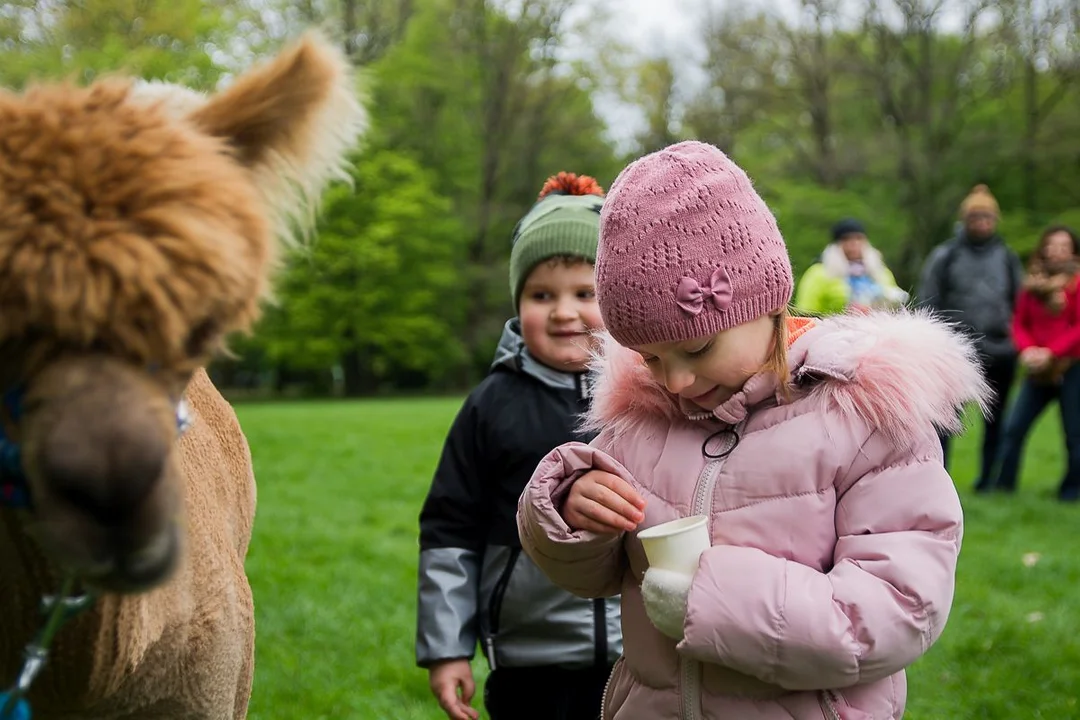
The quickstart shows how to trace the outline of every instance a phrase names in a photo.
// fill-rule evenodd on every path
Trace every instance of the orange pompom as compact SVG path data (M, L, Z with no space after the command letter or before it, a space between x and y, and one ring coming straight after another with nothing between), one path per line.
M565 172L561 172L548 178L538 196L538 200L543 198L552 193L571 195L595 195L603 197L605 193L603 189L593 177Z

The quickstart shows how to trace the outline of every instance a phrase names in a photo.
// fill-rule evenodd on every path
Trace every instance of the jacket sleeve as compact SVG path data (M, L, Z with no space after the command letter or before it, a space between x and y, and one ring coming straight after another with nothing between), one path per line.
M900 289L893 273L888 267L882 267L882 283L885 288L896 290Z
M715 546L704 553L690 590L684 640L679 645L680 652L703 661L720 664L791 690L840 688L884 678L902 670L926 652L942 632L951 607L962 528L962 512L955 488L941 461L940 449L927 438L918 449L873 468L863 467L837 501L835 517L837 536L832 568L826 572L749 547ZM883 458L881 449L866 446L884 441L874 432L859 456Z
M626 561L623 546L624 533L604 535L569 528L561 514L562 506L573 482L591 469L607 471L633 483L629 473L619 462L598 448L575 442L562 445L551 452L540 463L519 499L517 519L520 538L524 550L554 584L575 595L586 598L610 597L619 593Z
M946 246L942 245L935 248L928 257L923 266L917 292L918 303L922 306L936 310L941 310L944 306L944 299L943 295L947 289L939 286L940 265L943 261L946 253Z
M847 298L844 292L844 285L826 274L823 263L816 263L805 270L798 285L793 303L797 310L814 315L824 315L842 312L847 305Z
M480 569L489 507L486 500L480 414L474 398L470 397L457 415L447 436L431 487L420 514L420 552L418 578L416 661L419 666L426 667L439 660L473 657L478 639Z
M797 285L792 303L797 310L807 313L817 313L820 304L817 296L820 288L817 279L820 263L815 263L806 269Z
M1031 318L1030 309L1031 295L1025 290L1021 290L1016 303L1016 307L1012 321L1012 333L1014 343L1018 351L1022 352L1028 348L1035 347L1036 343L1029 328Z

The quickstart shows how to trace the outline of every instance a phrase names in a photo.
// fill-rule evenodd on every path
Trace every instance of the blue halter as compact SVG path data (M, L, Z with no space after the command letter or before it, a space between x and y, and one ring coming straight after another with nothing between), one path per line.
M18 443L7 435L7 422L18 423L21 417L24 391L22 387L16 387L4 393L0 400L0 508L28 509L32 505L23 465L21 449ZM190 413L186 401L180 400L176 405L176 418L178 434L182 435L190 426Z
M23 390L18 387L5 392L0 399L0 507L25 508L30 506L29 494L22 466L21 449L15 441L7 436L7 422L16 423L20 420Z

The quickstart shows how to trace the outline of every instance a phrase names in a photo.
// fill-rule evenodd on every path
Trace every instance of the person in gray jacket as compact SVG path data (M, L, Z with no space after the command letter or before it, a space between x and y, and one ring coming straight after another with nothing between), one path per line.
M619 598L578 598L552 584L521 548L516 521L517 501L537 465L550 450L570 440L589 442L593 435L576 429L591 397L587 365L595 331L602 325L594 290L593 269L597 249L602 191L592 178L562 173L548 181L540 199L515 230L510 265L510 290L518 315L507 322L488 376L471 392L451 426L421 515L416 654L417 664L428 669L431 689L450 720L475 720L479 715L470 703L476 690L470 662L479 641L491 670L484 688L484 704L492 720L594 720L599 715L604 687L622 648Z
M1000 440L1002 419L1009 391L1014 379L1017 365L1017 353L1011 334L1011 321L1017 295L1023 276L1023 267L1017 254L1007 246L996 230L1000 215L999 205L986 185L976 186L961 204L959 226L955 237L932 251L924 264L918 294L921 304L938 312L956 323L975 338L985 378L994 392L985 420L981 457L980 473L975 483L975 491L982 492L990 490ZM942 434L941 439L946 465L949 459L950 441Z

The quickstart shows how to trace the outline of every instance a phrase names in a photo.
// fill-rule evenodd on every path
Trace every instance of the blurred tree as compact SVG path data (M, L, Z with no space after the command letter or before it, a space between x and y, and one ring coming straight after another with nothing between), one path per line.
M344 391L351 395L373 392L396 377L416 371L437 384L460 365L463 354L459 335L461 296L467 292L459 277L464 248L460 224L451 212L450 201L439 193L432 174L404 154L384 149L372 149L357 158L353 172L354 187L340 185L330 189L316 242L293 251L278 284L279 304L267 317L260 331L270 358L295 368L316 369L339 365L343 373Z
M613 177L618 165L588 93L558 55L566 30L568 0L524 0L507 10L485 0L433 0L418 6L401 41L373 66L372 108L377 117L373 135L382 146L406 150L436 174L438 187L451 199L455 215L462 222L466 252L461 268L463 293L458 298L466 310L460 331L471 365L462 368L461 381L468 382L488 366L492 344L511 309L505 282L512 228L536 198L545 177L563 169L594 175L602 180Z
M15 0L0 7L0 85L19 88L31 79L70 77L86 83L102 72L123 71L146 78L163 79L201 89L212 88L228 65L226 47L235 29L222 3L209 0L172 0L167 3L149 3L144 0Z
M501 324L511 312L505 281L510 235L547 175L563 170L593 174L607 187L626 160L688 136L718 144L744 167L777 215L797 271L803 271L827 242L830 223L844 215L860 216L903 284L910 286L929 248L949 236L960 199L977 182L987 182L1003 206L1002 234L1023 253L1032 247L1041 226L1052 221L1080 222L1080 4L1074 0L872 0L855 6L835 0L798 0L794 17L729 1L708 3L697 26L704 53L661 54L643 52L620 27L625 9L615 0L174 0L10 0L0 5L0 84L18 88L33 78L71 77L79 83L116 69L208 89L313 24L337 38L357 65L373 124L357 160L355 187L337 186L327 198L318 239L290 255L279 286L280 304L268 311L256 337L235 342L242 359L219 364L238 385L301 377L342 379L352 394L387 387L464 387L486 370ZM615 148L595 106L615 100L634 116L630 147Z

